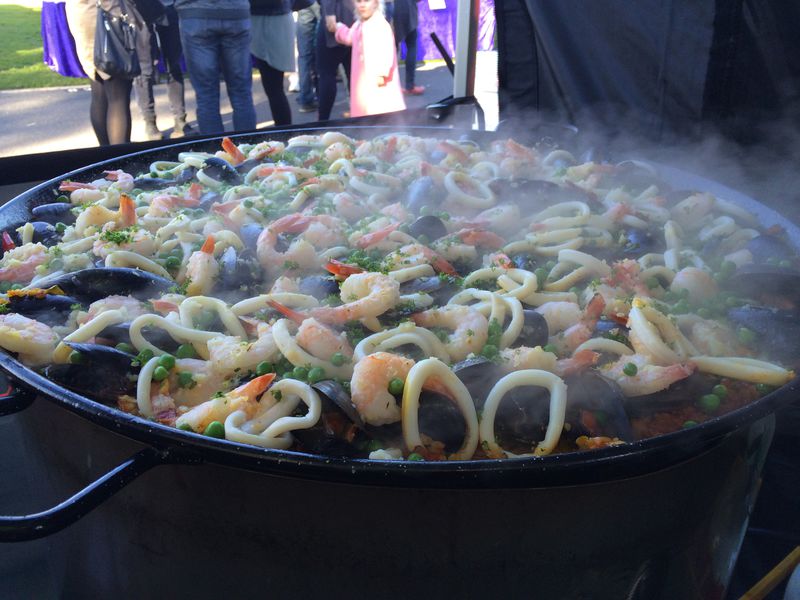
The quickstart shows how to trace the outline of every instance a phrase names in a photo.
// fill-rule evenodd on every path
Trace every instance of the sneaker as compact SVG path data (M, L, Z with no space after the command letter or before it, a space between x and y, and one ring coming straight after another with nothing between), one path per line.
M191 135L195 134L195 130L183 119L176 119L174 123L174 128L170 135L171 139L182 137L186 135Z
M417 96L423 94L425 90L425 86L414 86L413 88L407 89L403 88L403 90L402 90L404 94Z
M318 108L318 103L314 102L313 103L304 105L302 104L298 106L298 111L301 113L308 113L316 111Z
M148 140L158 140L162 139L162 132L158 130L155 121L146 121L145 128L145 134Z

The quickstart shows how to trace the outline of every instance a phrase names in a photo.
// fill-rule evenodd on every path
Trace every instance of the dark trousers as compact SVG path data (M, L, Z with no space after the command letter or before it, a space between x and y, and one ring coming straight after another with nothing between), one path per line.
M318 96L319 100L318 117L321 121L329 120L333 105L336 99L337 87L336 77L339 63L344 66L348 81L350 80L351 55L351 48L337 44L335 47L327 47L326 42L324 20L321 19L317 29L317 63L318 85Z
M260 74L263 87L269 103L273 119L275 125L290 125L292 119L290 106L284 90L284 72L276 69L260 58L254 57L254 63Z
M184 121L186 117L184 95L184 78L181 66L181 48L179 22L175 8L170 6L166 8L167 25L150 25L137 33L137 52L139 56L142 74L134 80L134 89L138 107L145 121L154 121L156 117L154 103L153 86L157 78L156 61L163 57L169 78L167 89L170 108L174 119Z
M399 49L400 43L404 41L406 45L405 72L405 89L410 90L415 86L415 75L417 59L417 43L418 33L415 28L413 31L408 32L405 38L397 41L399 54Z

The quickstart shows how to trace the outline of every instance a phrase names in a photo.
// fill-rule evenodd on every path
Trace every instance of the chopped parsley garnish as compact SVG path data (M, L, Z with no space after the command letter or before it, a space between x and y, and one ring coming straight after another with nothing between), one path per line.
M502 326L497 319L492 319L489 324L488 329L487 345L492 345L499 348L500 344L500 340L503 333Z
M138 229L135 225L127 228L115 230L110 230L103 232L100 236L100 240L120 245L131 242L134 234Z
M354 264L368 271L385 273L389 271L383 263L383 257L380 251L366 251L362 249L357 249L352 252L343 259L343 263Z

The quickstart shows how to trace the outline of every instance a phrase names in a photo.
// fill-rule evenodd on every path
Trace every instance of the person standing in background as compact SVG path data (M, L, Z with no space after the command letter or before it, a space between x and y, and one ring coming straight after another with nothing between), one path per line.
M130 143L131 131L130 99L133 79L114 77L96 69L94 62L94 45L98 0L68 0L65 5L65 11L69 28L75 42L78 58L82 68L89 78L91 87L90 118L92 127L100 145ZM144 22L132 4L118 0L100 0L100 6L116 17L126 13L140 31L144 26Z
M425 90L424 86L415 86L415 75L417 58L418 28L418 0L395 0L394 30L399 54L401 42L405 42L406 46L405 71L405 86L402 93L412 95L422 95Z
M173 131L170 137L175 138L194 133L193 129L188 125L185 107L184 79L180 61L181 53L180 33L177 13L174 7L174 0L136 0L146 24L137 37L137 48L142 74L134 80L134 91L139 109L145 122L145 132L148 139L155 140L163 137L157 126L153 88L158 74L156 66L163 55L168 75L167 92L174 123Z
M299 91L297 101L299 106L298 110L302 113L312 112L318 108L317 91L316 52L316 40L317 30L320 20L320 6L316 0L295 0L293 7L297 12L297 21L296 25L297 39Z
M337 22L349 26L353 24L355 7L352 0L321 0L321 20L317 30L316 48L319 104L318 113L319 120L324 121L329 119L336 96L337 88L336 76L339 65L343 65L348 81L350 80L351 56L351 47L337 43L335 36Z
M261 81L268 100L275 125L290 125L292 120L290 107L284 88L284 73L294 71L295 67L294 49L295 45L295 25L291 12L291 0L250 0L250 5L252 24L252 44L251 51L255 59L255 64L261 75Z
M398 72L396 48L391 27L380 10L378 0L356 0L356 9L359 19L352 27L337 22L336 29L336 40L343 44L352 46L352 62L350 82L350 111L352 117L398 111L406 109L401 91Z
M220 110L220 74L222 74L233 111L233 121L234 131L255 130L256 117L252 94L252 63L250 54L251 34L250 8L248 0L174 0L179 19L181 40L188 71L197 97L197 117L200 134L220 133L224 131Z

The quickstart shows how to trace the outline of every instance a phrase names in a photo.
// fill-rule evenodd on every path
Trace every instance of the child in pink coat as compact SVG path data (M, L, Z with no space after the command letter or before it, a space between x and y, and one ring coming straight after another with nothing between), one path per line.
M350 28L340 22L336 24L336 39L340 44L352 46L350 93L350 112L353 117L405 110L405 105L399 80L395 44L392 29L379 9L378 0L355 0L356 10L359 20Z

